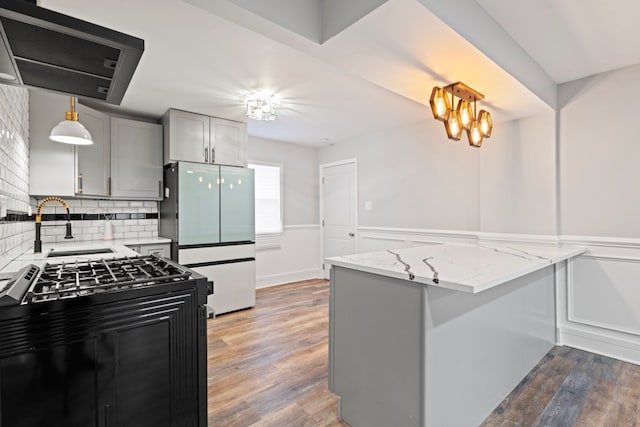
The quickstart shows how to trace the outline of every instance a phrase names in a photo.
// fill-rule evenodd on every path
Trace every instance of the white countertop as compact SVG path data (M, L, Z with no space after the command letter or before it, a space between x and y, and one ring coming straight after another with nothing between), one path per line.
M127 246L171 243L171 239L159 237L157 238L123 239L111 240L77 241L72 240L62 243L42 243L42 253L34 253L32 248L17 256L3 268L0 272L14 272L30 264L40 267L45 263L66 263L78 261L84 261L92 259L100 259L130 256L138 256L138 253L127 247ZM53 251L103 249L101 248L110 248L113 252L96 254L80 255L57 257L48 257L48 254Z
M478 293L532 272L576 256L584 252L584 248L567 248L513 245L475 244L458 244L445 243L432 245L394 250L328 258L324 262L337 266L392 277L469 293Z

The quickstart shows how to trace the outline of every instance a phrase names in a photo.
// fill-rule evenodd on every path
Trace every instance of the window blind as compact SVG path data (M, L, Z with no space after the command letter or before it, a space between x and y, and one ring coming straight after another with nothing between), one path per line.
M265 234L282 233L283 229L282 222L282 206L281 183L281 167L276 165L256 164L249 164L248 167L254 169L255 177L255 208L256 234Z

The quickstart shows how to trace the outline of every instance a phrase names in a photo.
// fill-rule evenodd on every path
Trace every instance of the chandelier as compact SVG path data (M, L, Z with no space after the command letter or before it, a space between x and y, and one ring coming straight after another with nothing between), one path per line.
M281 104L280 100L276 99L273 95L253 94L245 98L246 108L246 116L254 120L267 121L272 121L276 119L278 115L278 111Z
M493 126L490 112L481 109L476 115L476 101L484 99L483 95L461 82L457 82L444 87L445 88L435 87L433 88L430 100L430 105L435 119L444 122L446 132L449 139L456 141L461 139L462 131L465 129L470 146L477 147L481 146L484 138L490 138ZM455 100L454 96L460 98L456 108L455 104ZM451 98L450 102L447 93L451 93Z

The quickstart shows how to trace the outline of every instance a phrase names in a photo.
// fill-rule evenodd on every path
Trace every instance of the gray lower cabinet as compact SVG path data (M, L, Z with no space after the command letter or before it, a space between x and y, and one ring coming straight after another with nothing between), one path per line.
M158 244L136 245L127 245L127 247L135 251L141 255L154 255L165 258L171 258L170 243L162 243Z
M111 196L115 198L138 199L162 199L162 183L163 175L162 160L163 156L162 147L159 143L162 139L162 125L112 117L111 122Z
M30 90L29 95L30 118L29 122L30 140L30 161L29 194L35 196L50 196L124 199L129 200L162 200L162 166L163 156L162 125L114 117L80 104L77 105L79 120L90 132L94 143L88 146L75 146L49 141L49 133L56 124L64 119L64 114L69 108L69 97L37 90Z

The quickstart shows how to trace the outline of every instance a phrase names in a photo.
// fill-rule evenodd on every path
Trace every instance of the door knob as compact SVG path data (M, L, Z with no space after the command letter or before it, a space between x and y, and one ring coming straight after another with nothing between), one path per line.
M354 233L353 232L349 232L351 233L348 233L350 237L354 237Z

